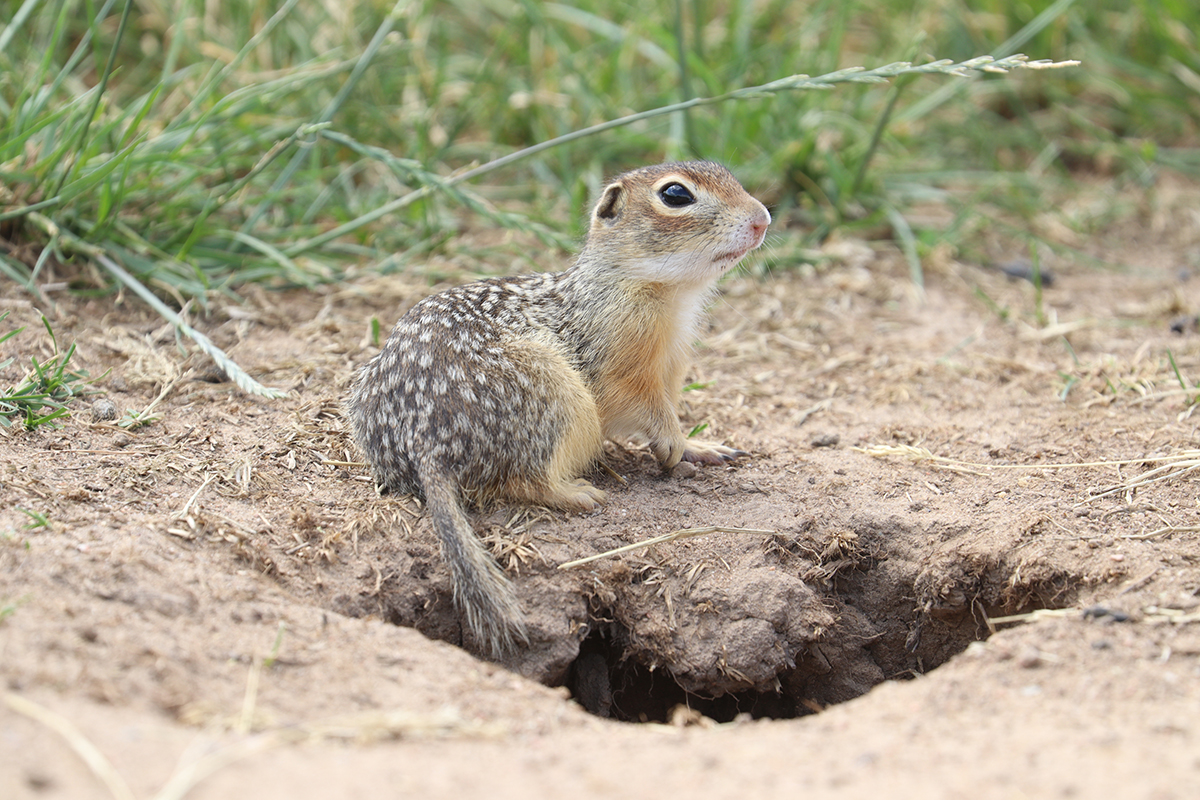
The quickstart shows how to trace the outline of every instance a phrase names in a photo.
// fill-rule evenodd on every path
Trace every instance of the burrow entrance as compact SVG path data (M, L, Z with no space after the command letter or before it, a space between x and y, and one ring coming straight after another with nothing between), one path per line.
M700 714L722 723L744 714L757 718L791 718L860 696L885 680L907 678L933 670L973 642L989 636L989 618L1073 604L1080 580L1016 545L1029 531L981 530L959 523L949 525L856 515L838 524L805 518L769 537L712 536L592 563L587 569L563 571L553 568L578 553L551 553L555 538L522 540L544 557L520 560L511 539L496 537L494 551L510 570L529 621L532 643L503 666L550 685L566 685L576 700L592 713L630 722L668 722L677 714ZM342 595L334 610L355 615L374 614L470 649L451 599L451 583L431 533L421 523L405 543L403 553L380 554L391 571L374 571L357 599Z
M725 636L724 660L716 665L716 677L687 663L662 663L662 652L638 634L645 623L629 628L613 620L630 614L604 607L592 616L602 621L584 638L566 683L574 698L592 713L630 722L668 722L697 713L722 723L739 717L785 719L821 711L828 706L859 696L885 680L911 678L935 669L969 645L990 636L989 619L1074 604L1079 578L1000 545L1005 538L972 532L964 527L939 530L931 546L929 531L891 520L857 519L851 526L822 530L810 519L794 530L773 537L762 545L763 569L780 577L755 587L754 568L729 568L724 587L740 580L744 593L715 590L730 606L725 625L714 625L716 636ZM791 590L786 625L776 626L774 642L746 635L746 620L779 619L776 605ZM774 674L756 681L730 665L729 647L743 646L769 668ZM695 603L702 608L714 598L693 592ZM810 598L795 590L794 579L813 591ZM704 639L703 624L690 637ZM912 549L919 539L927 548Z

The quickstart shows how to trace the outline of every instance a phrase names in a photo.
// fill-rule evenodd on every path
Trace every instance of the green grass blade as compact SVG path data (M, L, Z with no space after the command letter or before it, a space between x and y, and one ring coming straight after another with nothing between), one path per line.
M100 76L100 80L83 123L82 129L74 149L79 152L85 152L88 139L88 131L95 116L113 70L120 44L125 32L129 15L134 0L126 0L118 28L117 36L110 50L108 62ZM78 161L74 160L61 175L52 194L58 194L78 165ZM93 26L98 26L115 0L108 0L93 22Z
M25 0L4 29L0 34L0 54L5 53L12 39L21 28L39 4L40 0Z
M338 93L323 110L314 123L320 124L329 122L345 102L350 93L378 53L387 36L391 32L401 13L411 0L397 0L390 12L377 29L375 34ZM310 156L311 144L303 143L282 173L272 186L265 201L258 206L240 230L244 233L252 231L291 180L304 160Z
M911 282L918 287L924 290L923 270L918 252L916 239L910 226L902 214L895 207L888 205L885 210L887 217L898 240L903 254L909 266Z

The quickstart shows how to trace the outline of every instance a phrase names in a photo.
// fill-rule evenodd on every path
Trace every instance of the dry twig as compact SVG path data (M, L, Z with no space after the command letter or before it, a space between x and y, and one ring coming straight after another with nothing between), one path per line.
M774 535L777 531L715 526L697 528L684 529L643 541L616 548L612 550L564 563L557 568L563 570L579 566L611 556L646 548L662 543L692 537L706 535L717 532L750 534L763 536Z

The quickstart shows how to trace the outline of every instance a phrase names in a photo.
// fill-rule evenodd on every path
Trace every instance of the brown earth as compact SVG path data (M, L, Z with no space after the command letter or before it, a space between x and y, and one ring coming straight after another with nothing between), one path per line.
M60 429L2 429L0 487L0 798L113 797L164 797L310 797L379 791L426 797L622 796L634 790L745 797L783 789L840 797L1195 796L1200 770L1200 416L1174 374L1200 380L1200 191L1176 184L1143 207L1137 224L1078 244L1077 256L1046 261L1054 279L1039 299L1031 282L936 251L925 260L925 291L916 290L897 254L846 240L827 243L820 266L726 281L682 404L685 424L753 454L725 468L682 469L663 477L644 448L613 446L592 479L611 496L603 510L583 516L516 508L482 509L478 527L515 581L533 631L531 646L502 667L469 656L436 542L412 499L378 497L349 444L340 404L354 369L373 354L368 319L390 322L433 287L379 278L305 292L258 292L195 323L254 375L293 394L274 402L242 394L139 304L121 297L36 304L10 284L0 298L5 330L28 324L0 353L18 357L0 376L12 386L31 357L53 353L37 312L45 310L60 343L77 342L75 365L105 376ZM563 569L557 565L674 531L719 529ZM144 408L166 389L153 423L128 431L101 416ZM994 261L1016 260L998 243Z

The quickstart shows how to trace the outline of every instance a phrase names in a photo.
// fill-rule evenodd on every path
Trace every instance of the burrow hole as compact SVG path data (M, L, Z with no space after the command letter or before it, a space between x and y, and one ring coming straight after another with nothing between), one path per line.
M729 692L713 697L687 691L674 680L668 668L650 669L627 655L619 626L598 627L585 638L565 682L573 698L590 713L620 721L638 723L666 723L695 720L697 714L723 724L742 716L754 719L790 719L814 713L863 694L884 681L910 679L932 671L975 642L989 637L987 619L1071 605L1075 599L1074 581L1060 574L1040 584L1026 585L1018 595L987 603L982 596L972 597L965 608L920 610L914 605L912 584L895 587L892 602L881 605L877 598L889 596L867 581L841 580L836 597L843 613L863 615L877 630L868 641L838 649L836 628L817 648L826 651L797 654L796 668L779 676L779 690ZM1007 584L1007 576L993 575L983 582L994 586Z

